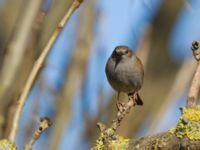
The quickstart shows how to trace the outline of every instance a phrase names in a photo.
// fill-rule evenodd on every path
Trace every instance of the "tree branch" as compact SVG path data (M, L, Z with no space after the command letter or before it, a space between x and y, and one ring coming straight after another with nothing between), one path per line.
M49 128L52 124L52 123L49 118L45 117L40 119L40 123L38 128L34 133L31 139L25 147L25 150L32 150L32 147L34 143L35 143L38 138L39 140L39 138L44 131Z
M99 139L96 142L96 146L91 149L94 150L112 149L135 150L186 150L190 149L195 150L199 150L200 148L200 132L199 128L200 124L200 105L195 106L197 107L191 108L181 108L181 115L175 128L170 129L169 131L151 136L149 136L143 137L137 140L133 139L126 139L116 134L114 130L111 128L106 129L106 126L100 123L98 123L98 127L100 128L101 132Z
M195 106L196 104L197 99L198 101L198 96L200 88L200 62L199 64L200 58L200 46L199 42L195 41L192 44L192 48L193 54L195 58L197 61L197 68L192 81L188 96L187 101L187 107L191 108Z
M38 59L35 63L32 70L31 70L30 74L26 83L23 91L18 101L17 102L16 111L14 115L11 129L8 137L10 141L14 143L15 141L17 131L20 117L22 112L22 109L24 105L29 92L35 80L37 75L38 75L39 71L43 64L53 44L62 30L64 26L69 19L73 12L79 7L83 0L73 0L73 1L69 9L66 13L63 18L60 22L55 30L47 43Z
M18 73L19 67L23 59L25 51L26 51L26 47L28 39L29 38L35 17L41 4L41 0L36 0L34 1L29 1L27 6L25 10L21 16L22 18L17 22L15 34L13 36L11 41L8 46L8 50L7 54L3 63L2 70L0 76L1 87L0 92L0 96L1 98L8 89L9 91L9 87L12 86L14 80L15 80L16 75L17 71Z
M142 138L138 140L131 140L129 143L129 145L128 150L190 150L199 150L200 148L200 141L191 140L187 138L183 138L181 139L172 134L168 132L164 132L166 133L161 133L153 136L149 136L144 138Z

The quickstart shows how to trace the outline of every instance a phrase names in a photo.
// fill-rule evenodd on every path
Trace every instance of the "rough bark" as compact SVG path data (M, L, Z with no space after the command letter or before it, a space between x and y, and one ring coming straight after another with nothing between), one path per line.
M178 139L175 135L168 132L164 132L166 133L161 133L156 135L144 137L145 138L141 138L138 140L131 140L129 143L128 150L200 150L200 141L198 140L191 140L187 138Z

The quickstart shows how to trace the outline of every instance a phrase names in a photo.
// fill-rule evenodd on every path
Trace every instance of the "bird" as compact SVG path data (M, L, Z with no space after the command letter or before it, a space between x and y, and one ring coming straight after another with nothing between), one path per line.
M113 89L118 92L118 98L116 99L119 99L119 95L122 91L123 92L128 94L129 100L131 97L134 101L134 104L139 105L143 105L143 102L138 92L141 88L143 83L144 73L144 69L143 65L141 61L136 55L129 47L122 45L116 47L115 48L110 57L108 58L105 69L107 79Z

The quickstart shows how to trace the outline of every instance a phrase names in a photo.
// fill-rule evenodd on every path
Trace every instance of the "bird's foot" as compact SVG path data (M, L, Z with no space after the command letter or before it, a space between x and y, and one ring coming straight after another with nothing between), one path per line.
M118 111L121 113L123 113L123 112L125 109L125 103L118 101L117 100L117 105L116 103Z

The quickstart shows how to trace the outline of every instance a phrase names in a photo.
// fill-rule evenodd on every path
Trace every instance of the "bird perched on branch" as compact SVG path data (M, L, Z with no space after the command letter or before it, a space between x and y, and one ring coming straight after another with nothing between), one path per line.
M131 49L126 46L117 46L109 58L106 65L106 70L105 68L107 78L112 88L118 92L118 98L121 91L128 94L129 100L132 99L136 105L143 105L143 102L140 97L138 93L138 92L141 88L143 83L144 71L142 63L140 60L134 53Z

